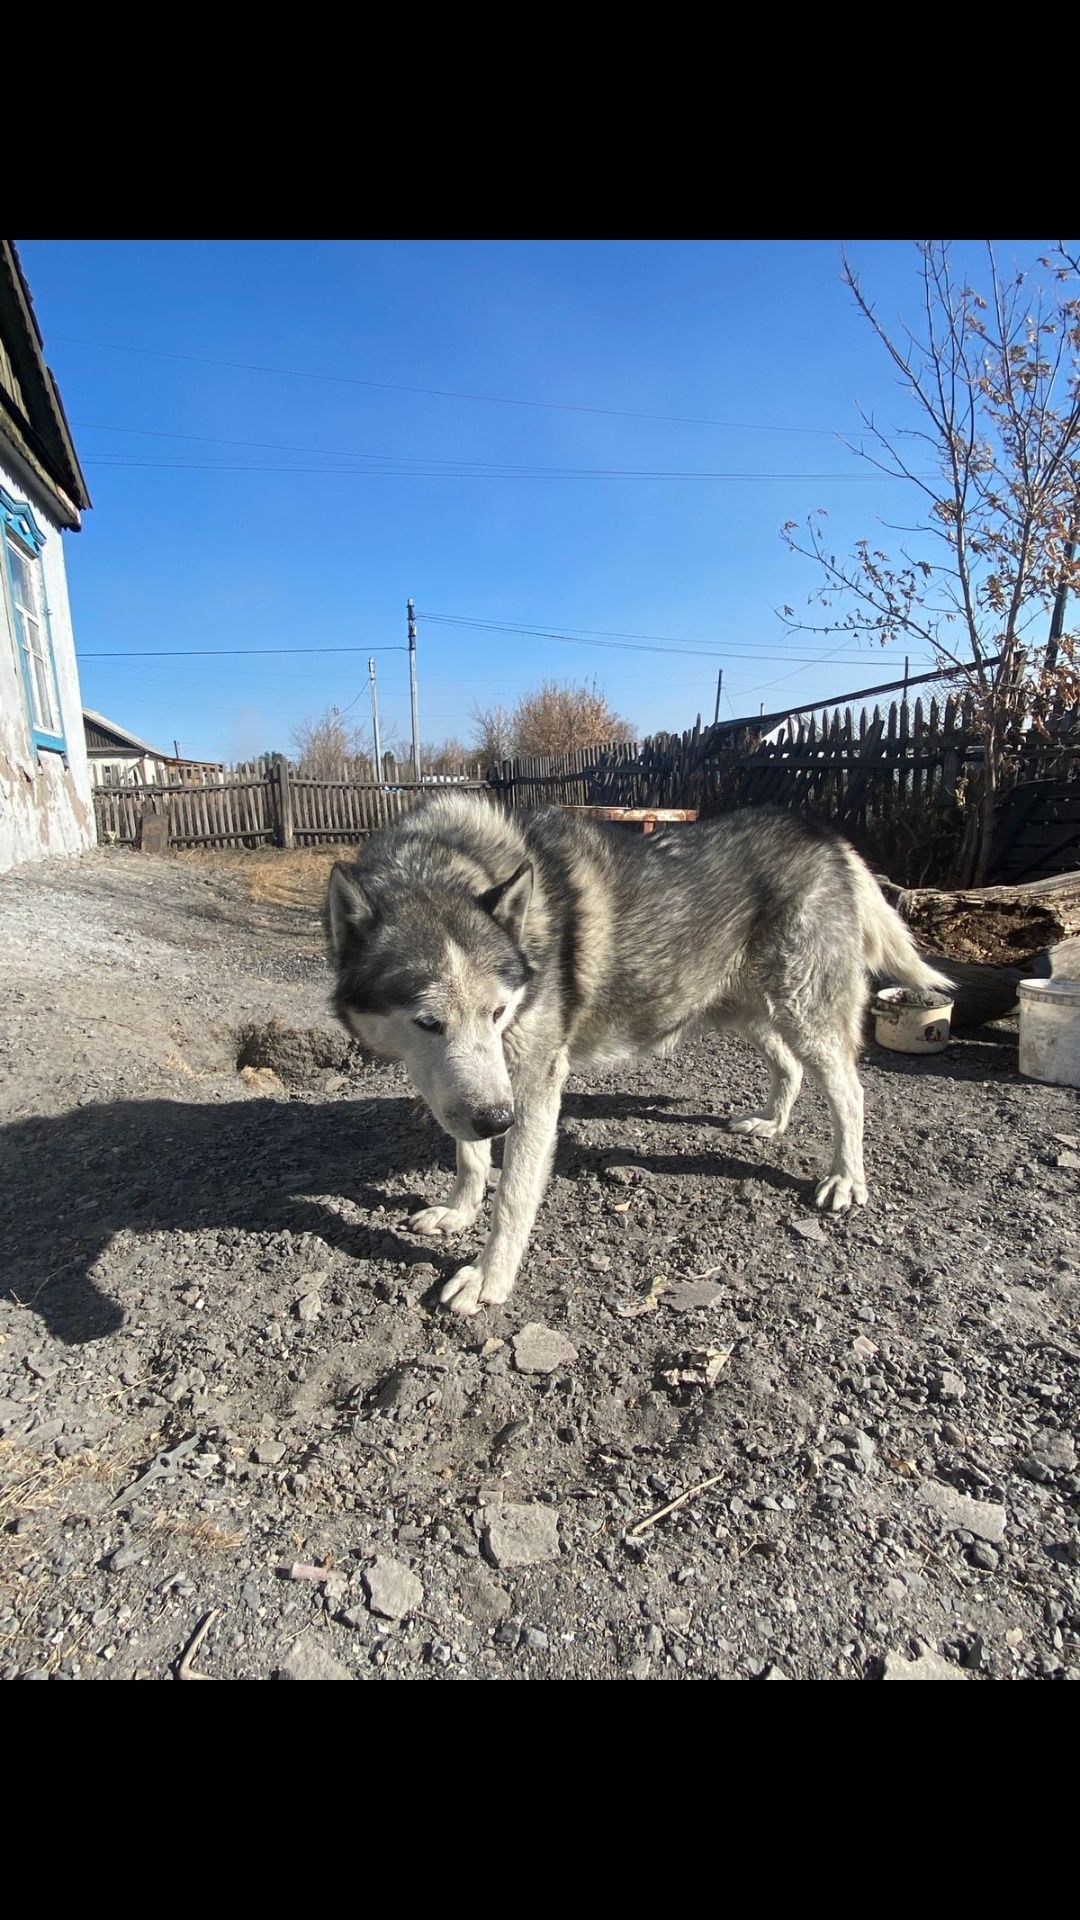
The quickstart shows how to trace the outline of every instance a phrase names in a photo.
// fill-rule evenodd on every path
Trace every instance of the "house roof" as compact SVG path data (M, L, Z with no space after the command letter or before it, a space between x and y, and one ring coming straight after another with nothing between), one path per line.
M82 711L86 744L88 753L134 753L148 756L167 766L180 767L200 767L221 769L224 763L198 760L182 755L178 758L149 744L99 713L83 707Z
M81 512L92 505L74 446L56 382L44 359L44 343L29 288L13 240L0 240L0 340L14 379L7 382L0 367L0 438L7 441L30 469L56 507L61 525L73 531L81 526Z
M124 751L145 754L160 760L172 758L97 712L83 708L83 718L87 749L91 752Z

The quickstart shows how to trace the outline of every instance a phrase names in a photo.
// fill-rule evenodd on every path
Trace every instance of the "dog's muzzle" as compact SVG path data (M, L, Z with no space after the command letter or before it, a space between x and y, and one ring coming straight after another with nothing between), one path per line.
M512 1107L507 1105L478 1110L469 1115L470 1121L478 1138L493 1138L507 1133L514 1123L515 1115Z

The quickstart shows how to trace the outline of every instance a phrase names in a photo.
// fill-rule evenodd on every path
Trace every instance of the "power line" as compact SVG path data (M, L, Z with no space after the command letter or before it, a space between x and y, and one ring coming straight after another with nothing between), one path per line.
M119 650L79 653L79 659L118 659L136 658L155 659L203 657L220 658L239 656L349 654L396 651L407 652L403 646L365 647L361 646L317 647L266 647L244 648L144 650Z
M716 642L708 648L680 642L672 636L634 635L605 630L537 628L519 623L501 622L420 610L417 617L429 623L528 637L537 637L560 643L602 647L617 650L654 652L687 657L703 657L719 660L735 658L792 660L801 657L790 649L772 656L753 646ZM807 664L818 664L822 656L816 655L807 659ZM851 648L852 652L863 651L872 654L878 650Z
M506 480L623 479L694 482L871 484L878 481L902 481L909 476L882 472L693 470L594 468L563 468L475 462L441 463L422 456L411 466L406 456L357 454L343 457L390 460L396 464L362 469L254 463L137 460L93 455L84 457L83 466L114 469L330 476L338 478L365 479L390 477Z
M837 438L835 429L671 415L633 410L470 393L371 380L365 378L238 361L217 357L91 340L54 332L50 338L94 350L111 351L326 383L350 385L378 391L403 393L423 397L440 397L485 404L677 424L691 424L727 430L798 434Z

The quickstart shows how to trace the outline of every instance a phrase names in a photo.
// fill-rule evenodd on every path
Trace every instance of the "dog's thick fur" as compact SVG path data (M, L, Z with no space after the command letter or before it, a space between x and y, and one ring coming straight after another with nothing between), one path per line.
M331 875L327 914L337 1013L375 1055L401 1059L440 1124L457 1140L457 1179L447 1205L426 1207L409 1222L416 1232L453 1236L472 1227L481 1212L490 1173L492 1135L508 1134L490 1234L475 1264L460 1268L441 1294L462 1315L508 1299L551 1167L562 1089L569 1071L672 1048L686 1033L711 1027L736 1031L760 1050L772 1071L765 1109L728 1122L734 1132L773 1136L785 1130L806 1069L826 1096L835 1132L832 1165L816 1189L817 1206L836 1211L866 1200L862 1153L863 1095L855 1067L871 972L920 988L947 985L920 957L908 932L853 849L826 827L769 809L748 810L643 838L557 810L512 816L482 799L450 792L433 798L368 842L354 866L338 864Z

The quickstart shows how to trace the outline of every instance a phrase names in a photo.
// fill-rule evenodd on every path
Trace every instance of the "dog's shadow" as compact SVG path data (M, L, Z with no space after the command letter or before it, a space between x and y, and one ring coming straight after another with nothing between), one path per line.
M116 1331L124 1317L120 1306L97 1288L89 1270L116 1233L232 1229L250 1232L312 1232L356 1257L417 1263L437 1257L422 1243L392 1231L410 1208L399 1182L416 1172L415 1204L420 1204L424 1171L453 1166L452 1142L418 1129L413 1103L403 1098L377 1098L320 1105L259 1099L210 1105L155 1099L86 1106L56 1117L26 1119L0 1129L0 1164L5 1169L0 1234L5 1251L3 1285L12 1298L36 1309L52 1333L67 1344L99 1339ZM395 1210L362 1226L345 1220L313 1195L347 1197L367 1212L388 1204ZM399 1190L392 1200L378 1183L393 1178Z
M442 1241L423 1241L399 1231L409 1210L442 1197L453 1168L454 1144L439 1131L418 1126L412 1100L378 1097L322 1104L251 1099L209 1105L161 1099L89 1105L55 1117L32 1117L0 1128L0 1164L5 1169L0 1228L4 1254L3 1288L17 1301L37 1311L53 1335L69 1345L108 1337L123 1324L123 1308L94 1283L93 1265L116 1234L234 1229L246 1232L311 1232L355 1259L412 1264L452 1262L455 1248ZM745 1160L718 1139L716 1154L647 1151L631 1145L594 1151L562 1132L555 1171L573 1175L585 1168L623 1164L658 1173L758 1180L786 1192L804 1190L805 1182L766 1161ZM575 1093L565 1103L569 1117L691 1119L671 1112L661 1097ZM319 1196L349 1199L371 1218L360 1222L345 1219ZM697 1118L721 1126L714 1115Z

